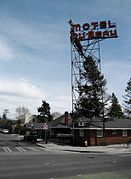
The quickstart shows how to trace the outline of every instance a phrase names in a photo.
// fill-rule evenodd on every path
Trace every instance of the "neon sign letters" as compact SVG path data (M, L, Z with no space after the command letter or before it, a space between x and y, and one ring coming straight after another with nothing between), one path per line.
M84 23L83 25L77 24L71 24L71 37L72 39L76 38L80 40L81 41L87 40L100 39L110 38L114 38L118 37L117 34L116 23L111 23L110 19L109 21L102 21L98 22Z

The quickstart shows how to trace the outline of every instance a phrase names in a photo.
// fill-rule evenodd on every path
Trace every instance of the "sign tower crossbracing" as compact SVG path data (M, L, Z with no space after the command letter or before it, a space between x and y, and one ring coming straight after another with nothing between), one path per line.
M72 24L74 23L70 20L69 22L70 26L70 32L71 52L71 75L72 95L72 112L74 112L78 101L80 97L79 86L82 86L82 84L85 84L87 79L84 79L82 74L84 69L83 66L83 62L90 56L92 57L95 62L97 66L99 71L101 71L101 67L100 50L100 41L101 41L108 38L114 38L118 37L117 34L116 24L115 23L111 23L111 21L104 21L88 23L84 23L83 25L77 24ZM79 106L76 107L79 108Z

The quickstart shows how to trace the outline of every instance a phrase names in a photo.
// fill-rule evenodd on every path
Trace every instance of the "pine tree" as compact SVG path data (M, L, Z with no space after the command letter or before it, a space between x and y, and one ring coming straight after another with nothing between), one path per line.
M83 116L90 118L95 117L99 117L103 115L103 105L104 107L103 100L103 96L105 92L106 81L100 71L99 71L95 61L91 56L88 56L84 62L83 65L83 72L81 78L85 80L82 81L84 81L82 85L78 85L79 90L79 94L80 94L78 102L76 105L76 111L77 117L80 116L80 117Z
M41 114L38 115L38 118L39 122L50 122L52 119L52 115L50 113L50 108L51 110L49 103L45 102L47 101L42 100L42 104L37 110L39 111L37 112Z
M131 118L131 77L127 84L127 86L125 90L125 96L123 96L124 100L124 112L126 117Z
M109 118L113 119L116 118L122 118L123 116L123 114L122 109L116 96L113 92L111 98L111 105L108 110L109 111L108 114Z

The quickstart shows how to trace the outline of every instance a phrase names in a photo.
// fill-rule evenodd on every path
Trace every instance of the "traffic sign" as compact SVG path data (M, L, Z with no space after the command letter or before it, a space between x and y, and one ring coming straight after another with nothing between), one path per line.
M48 124L46 123L43 124L43 129L48 130Z

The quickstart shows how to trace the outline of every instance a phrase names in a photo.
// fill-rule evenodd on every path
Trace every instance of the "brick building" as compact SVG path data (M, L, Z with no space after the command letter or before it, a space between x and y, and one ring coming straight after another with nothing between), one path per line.
M90 123L88 119L81 119L80 121L79 119L74 128L71 129L74 130L74 143L81 146L84 145L84 142L87 141L88 145L94 146L95 145L102 145L107 144L105 145L112 144L116 144L127 143L130 139L131 141L131 120L127 119L115 119L110 121L106 121L104 131L103 128L103 122L97 119L93 119Z
M71 113L65 112L66 113L56 119L48 123L48 131L47 129L49 140L58 142L62 144L71 144L79 146L83 146L85 145L85 141L87 141L88 146L102 145L117 144L127 143L131 138L131 119L119 119L109 120L105 122L105 127L103 131L103 122L99 119L94 118L94 119L81 118L77 120L74 124L70 114ZM29 123L27 128L31 128L36 131L37 131L38 135L38 136L42 136L43 139L45 131L43 127L43 123Z

